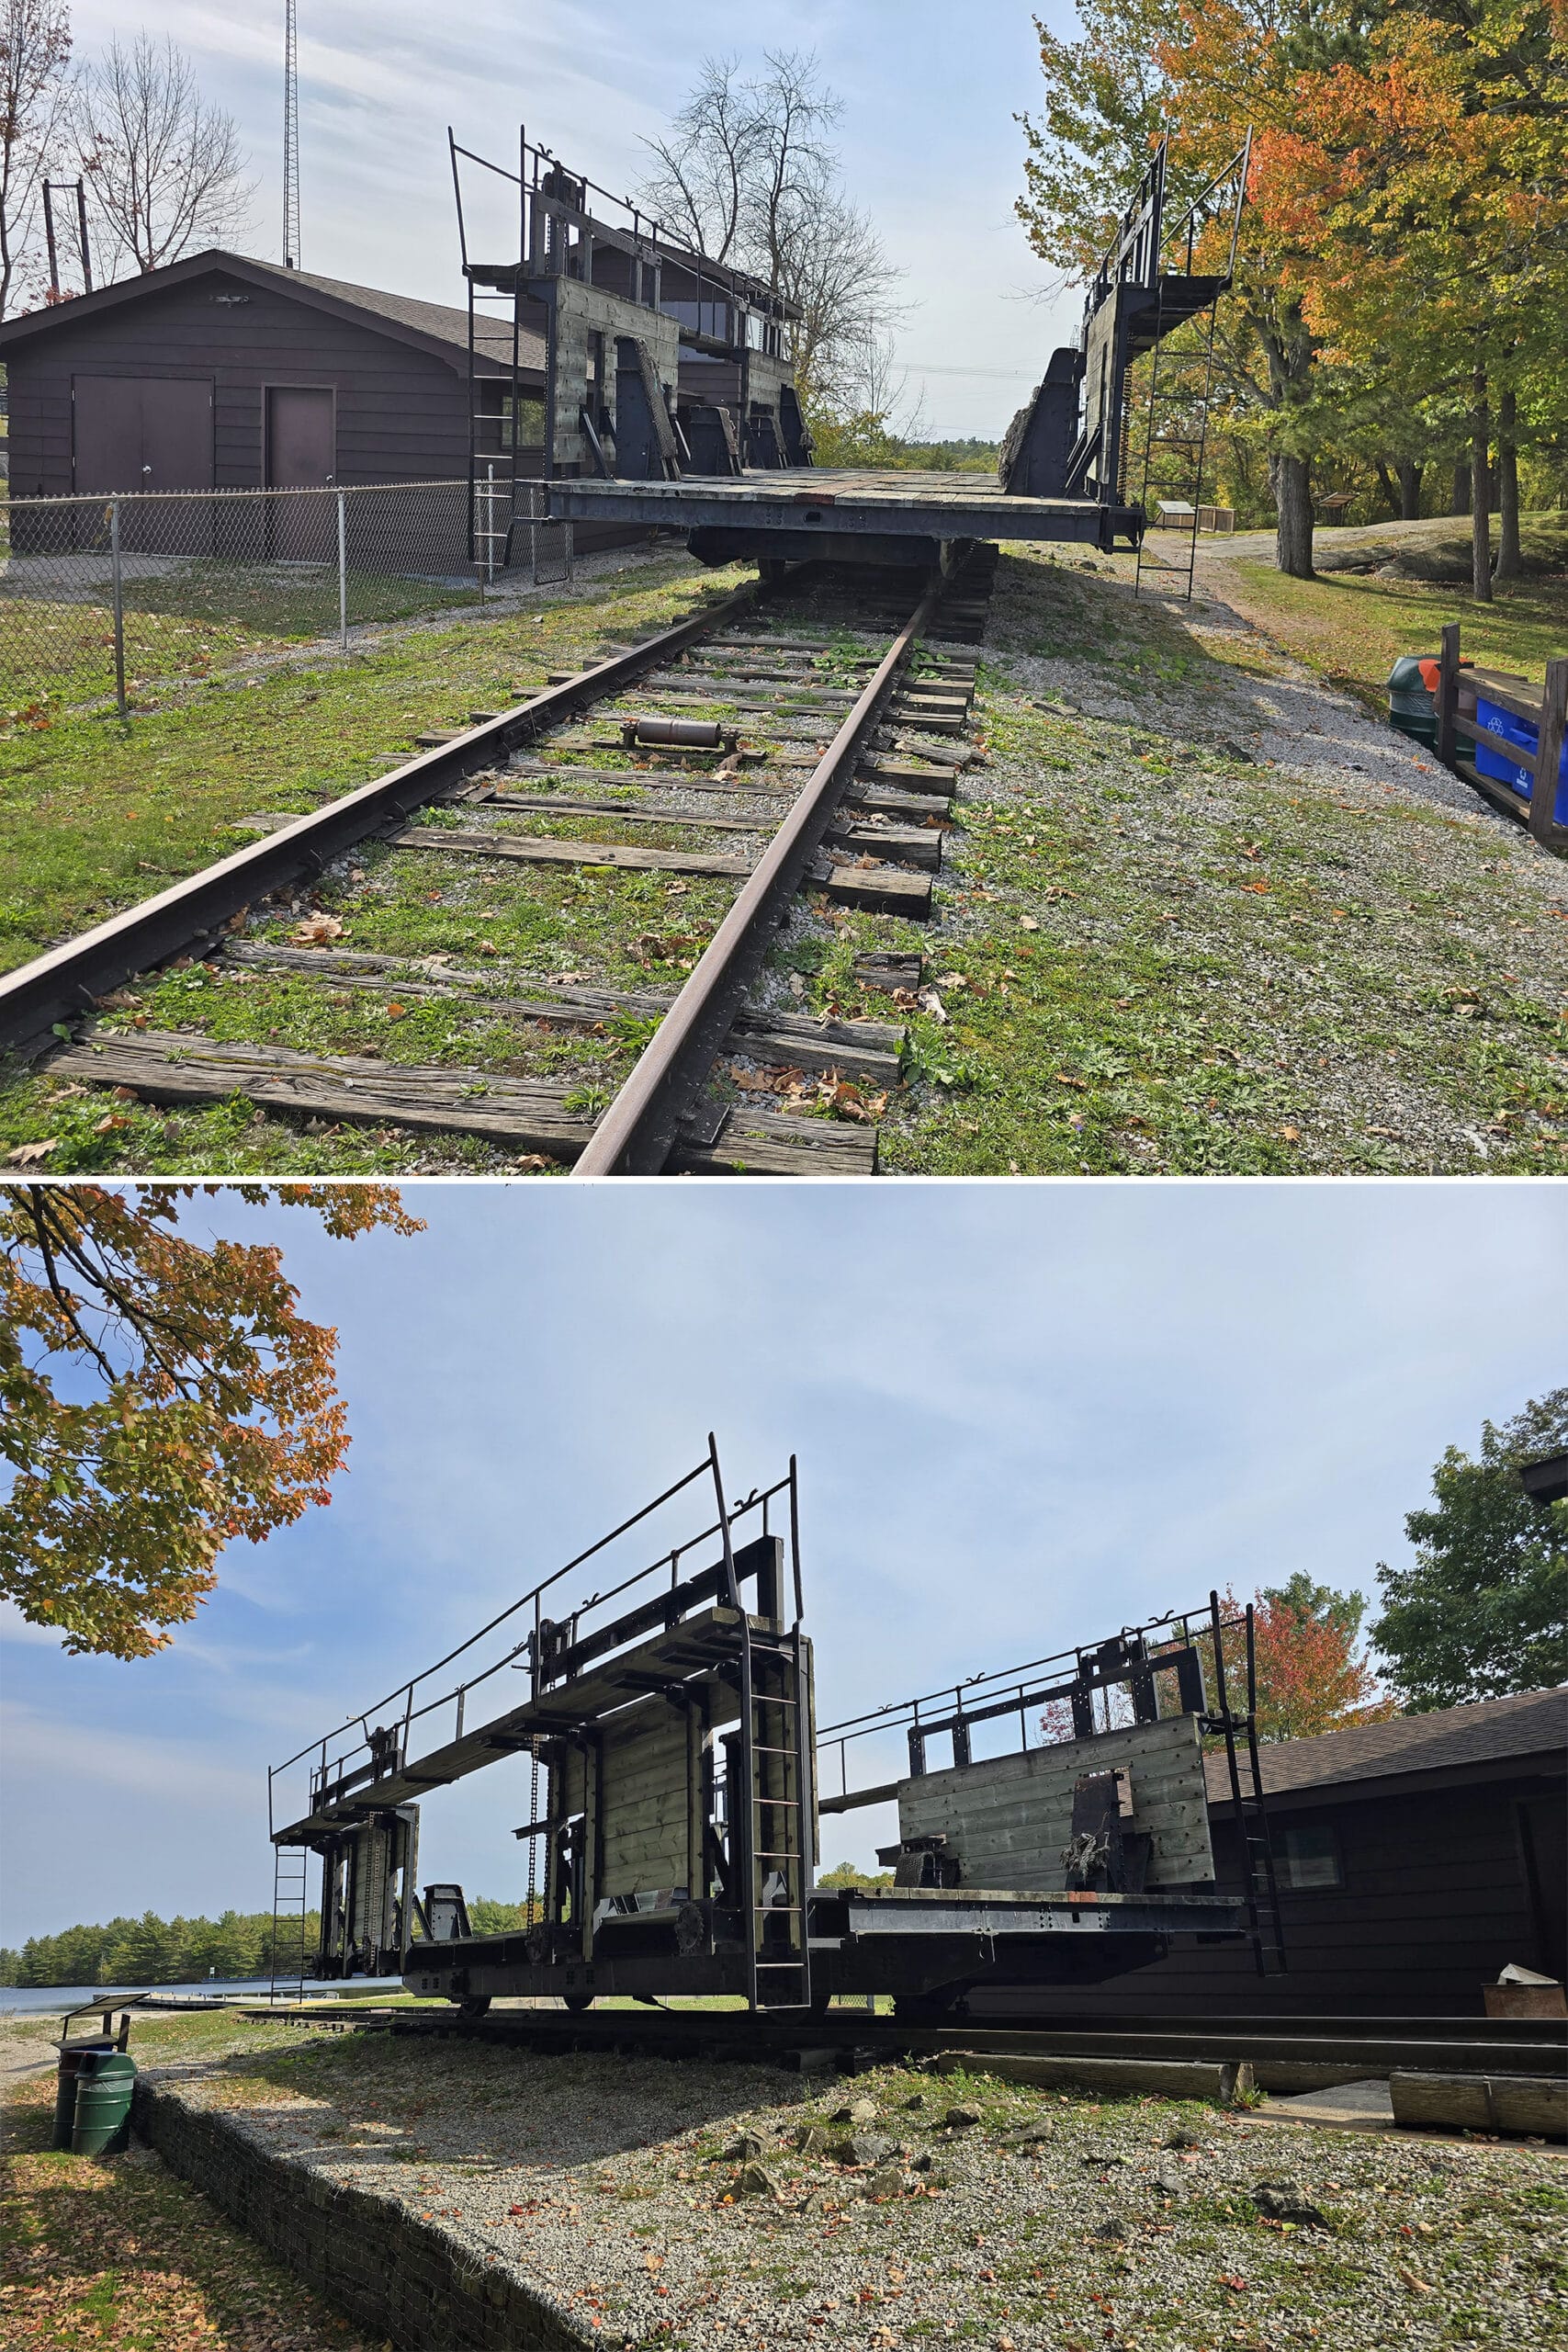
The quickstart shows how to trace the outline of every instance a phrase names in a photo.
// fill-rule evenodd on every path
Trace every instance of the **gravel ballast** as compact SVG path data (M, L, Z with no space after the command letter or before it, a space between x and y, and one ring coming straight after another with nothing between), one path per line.
M590 2053L556 2057L495 2046L369 2035L154 2068L152 2089L209 2114L321 2189L385 2199L423 2232L436 2231L468 2267L525 2285L567 2340L629 2346L840 2345L873 2348L956 2340L1009 2352L1089 2352L1089 2348L1494 2344L1518 2349L1568 2342L1568 2171L1545 2146L1275 2128L1190 2103L1140 2097L1100 2102L970 2076L884 2068L842 2084L754 2067Z

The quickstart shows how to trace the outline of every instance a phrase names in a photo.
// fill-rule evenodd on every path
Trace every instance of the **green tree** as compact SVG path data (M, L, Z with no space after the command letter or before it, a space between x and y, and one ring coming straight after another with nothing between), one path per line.
M1385 1607L1371 1631L1407 1712L1422 1712L1517 1691L1554 1687L1568 1679L1568 1498L1546 1504L1529 1495L1519 1475L1524 1464L1568 1449L1568 1386L1529 1402L1503 1426L1483 1423L1478 1459L1450 1446L1433 1472L1434 1505L1407 1514L1405 1528L1416 1556L1410 1567L1377 1567Z
M1281 1588L1260 1588L1258 1601L1289 1611L1298 1618L1329 1624L1349 1643L1353 1643L1360 1632L1369 1601L1359 1590L1344 1593L1316 1582L1304 1571L1297 1570Z
M866 1889L890 1887L894 1883L893 1872L866 1873L847 1860L818 1876L816 1883L820 1889Z

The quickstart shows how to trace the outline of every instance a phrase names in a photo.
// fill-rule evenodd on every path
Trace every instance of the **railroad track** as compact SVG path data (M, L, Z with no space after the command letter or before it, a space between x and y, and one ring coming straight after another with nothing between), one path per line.
M347 2009L305 2005L288 2012L259 2007L243 2014L338 2030L389 2030L416 2038L460 2038L548 2052L601 2051L694 2057L775 2055L826 2051L862 2067L903 2055L932 2058L954 2052L983 2057L1247 2064L1272 2073L1280 2087L1287 2073L1306 2080L1318 2072L1343 2080L1403 2068L1559 2075L1568 2067L1568 2035L1550 2023L1468 2018L1154 2017L1112 2024L1086 2018L1021 2023L957 2018L940 2024L914 2023L843 2006L819 2017L757 2018L740 2011L601 2007L577 2015L559 2009L493 2009L482 2018L378 2005Z
M581 1173L872 1174L877 1166L877 1111L900 1075L906 1008L923 974L904 932L856 960L854 1017L807 1013L763 972L798 891L816 891L821 907L926 920L968 741L976 658L995 550L983 549L964 571L897 599L906 575L859 575L813 563L781 582L745 590L463 728L427 729L413 759L0 979L0 1055L44 1062L52 1079L122 1100L181 1107L240 1102L298 1125L389 1129L393 1140L469 1136L530 1164L570 1163ZM552 889L565 922L592 932L596 893L630 943L648 986L577 969L547 972L474 930L522 936ZM423 1062L374 1043L348 1052L276 1044L272 1008L294 1034L444 1028L441 1057ZM868 997L895 1017L862 1018Z

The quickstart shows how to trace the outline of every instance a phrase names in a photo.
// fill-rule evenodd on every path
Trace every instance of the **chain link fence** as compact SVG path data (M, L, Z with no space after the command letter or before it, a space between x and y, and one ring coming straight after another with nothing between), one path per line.
M347 648L354 629L507 600L530 587L573 578L573 526L542 518L542 486L530 481L511 486L488 477L474 489L454 481L344 489L141 493L9 500L0 483L0 726L36 723L62 706L115 705L122 717L153 691L199 682L320 640Z

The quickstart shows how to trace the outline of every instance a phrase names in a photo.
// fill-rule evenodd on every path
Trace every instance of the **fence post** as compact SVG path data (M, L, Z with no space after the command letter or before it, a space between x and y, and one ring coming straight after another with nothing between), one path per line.
M344 491L340 488L337 492L337 521L340 649L346 651L348 647L348 627L346 575L346 517Z
M564 567L566 584L572 584L574 578L574 523L569 520L563 524L565 562Z
M1458 704L1458 674L1460 663L1460 624L1455 622L1444 626L1440 632L1439 672L1437 720L1437 753L1440 763L1452 770L1456 758L1456 726Z
M125 678L123 607L120 525L120 501L117 496L110 499L110 534L114 643L118 715L124 720L128 716Z
M1550 846L1557 831L1555 810L1562 751L1568 726L1568 658L1555 658L1546 663L1536 763L1528 829L1541 846Z

